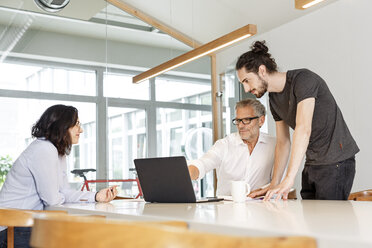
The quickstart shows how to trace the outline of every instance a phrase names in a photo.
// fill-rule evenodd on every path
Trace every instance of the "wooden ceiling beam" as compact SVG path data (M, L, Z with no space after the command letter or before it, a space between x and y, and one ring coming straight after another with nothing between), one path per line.
M213 53L234 43L242 40L256 34L257 30L256 25L250 24L245 26L234 31L219 38L192 50L168 61L151 69L133 77L133 83L138 83L161 74L165 72L176 68L182 65L192 61L206 55L210 55Z
M315 5L325 0L295 0L295 8L298 9L303 10Z

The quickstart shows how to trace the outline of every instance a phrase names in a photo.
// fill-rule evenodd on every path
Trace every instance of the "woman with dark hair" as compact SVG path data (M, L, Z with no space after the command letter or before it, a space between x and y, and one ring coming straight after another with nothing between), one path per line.
M276 195L276 199L287 199L288 193L294 182L295 177L306 153L306 160L304 169L302 173L302 184L301 195L303 199L347 200L352 187L355 174L355 155L359 149L344 120L341 112L325 81L317 74L307 69L297 69L284 72L279 72L275 61L269 52L265 42L257 41L252 45L251 50L241 55L236 64L237 75L246 92L250 92L260 99L268 91L271 112L276 123L276 133L277 139L275 153L274 169L271 183L268 187L250 194L251 197L265 194L265 201ZM292 147L290 138L289 127L294 128ZM288 169L282 181L282 176L287 165L289 157Z
M22 153L15 162L12 167L0 192L0 207L36 210L41 210L48 206L61 204L69 202L108 202L114 199L117 194L116 186L100 190L99 192L84 192L70 189L67 179L67 172L66 157L70 152L73 144L77 144L79 140L79 136L83 131L80 125L78 115L78 111L75 107L62 105L55 105L48 108L32 128L32 135L35 139ZM15 247L29 247L30 228L15 228ZM4 227L0 227L0 248L6 245L6 231Z

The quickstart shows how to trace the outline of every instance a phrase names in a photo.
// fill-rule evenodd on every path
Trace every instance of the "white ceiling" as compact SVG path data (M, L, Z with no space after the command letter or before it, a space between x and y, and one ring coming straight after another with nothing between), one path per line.
M181 32L201 43L205 43L217 38L247 24L257 24L258 33L263 33L320 8L338 0L327 0L307 10L295 10L294 5L294 0L121 0L134 7ZM17 20L14 15L19 17L26 14L22 10L32 11L30 15L35 17L30 27L43 30L104 39L107 31L108 37L111 40L178 49L186 51L189 47L163 34L153 30L145 23L110 5L106 9L107 3L103 0L72 0L66 8L56 14L48 14L38 8L32 0L0 0L0 6L5 8L0 8L0 22L4 25L14 25ZM106 15L109 23L107 30L105 24Z
M106 6L106 2L102 0L70 0L70 2L64 9L57 13L52 15L61 16L78 19L84 20L88 20ZM33 0L0 0L0 6L7 7L15 9L26 10L34 12L45 13L45 12L37 7Z
M109 40L124 42L128 43L159 47L175 49L185 51L190 49L188 46L163 33L159 33L147 24L113 6L108 6L106 14L106 5L91 15L82 14L86 20L79 18L65 17L62 11L56 14L46 13L36 7L32 0L27 0L33 5L19 4L14 4L15 0L6 6L1 0L0 5L0 24L6 27L13 27L17 25L24 25L27 21L31 20L32 22L29 29L74 35L100 39L106 39L106 35ZM24 6L20 8L9 8L7 7ZM107 29L106 28L106 15L108 22ZM99 1L107 4L103 0ZM87 12L92 13L92 9ZM0 31L0 39L2 37ZM76 14L70 11L71 14ZM13 40L13 37L8 38Z
M326 0L317 5L306 10L297 10L294 6L294 0L176 0L121 0L124 2L171 26L202 43L206 43L245 25L250 24L256 24L258 29L258 33L263 33L325 6L338 0Z

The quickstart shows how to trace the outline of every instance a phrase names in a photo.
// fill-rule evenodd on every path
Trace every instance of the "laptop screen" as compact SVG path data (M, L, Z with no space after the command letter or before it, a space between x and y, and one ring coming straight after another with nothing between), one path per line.
M192 203L196 202L196 199L185 158L182 155L177 157L150 158L142 159L135 159L134 161L140 183L143 193L145 201L149 202L172 203Z

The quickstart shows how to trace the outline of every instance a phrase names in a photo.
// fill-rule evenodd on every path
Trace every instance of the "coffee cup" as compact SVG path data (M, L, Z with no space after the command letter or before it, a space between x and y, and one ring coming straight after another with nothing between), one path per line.
M245 202L246 198L246 197L250 192L250 185L244 181L232 181L231 184L231 190L232 198L234 202Z

